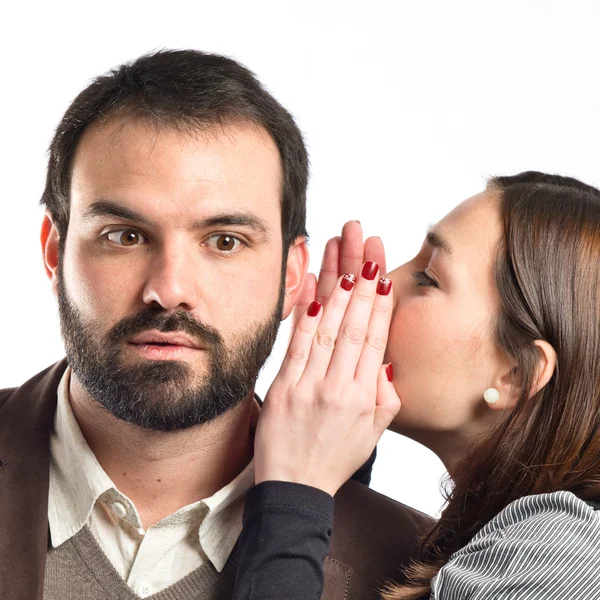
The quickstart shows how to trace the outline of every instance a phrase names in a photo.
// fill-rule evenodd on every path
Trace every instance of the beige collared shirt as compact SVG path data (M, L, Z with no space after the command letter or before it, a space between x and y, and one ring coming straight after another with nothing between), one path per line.
M218 572L222 571L242 529L243 501L245 492L254 484L254 467L253 462L233 481L210 497L184 507L144 531L137 508L130 499L119 491L100 465L84 438L72 411L68 396L70 369L68 367L58 387L58 403L50 445L51 453L48 515L52 547L58 547L87 525L118 573L139 596L146 597L158 592L171 585L209 560Z

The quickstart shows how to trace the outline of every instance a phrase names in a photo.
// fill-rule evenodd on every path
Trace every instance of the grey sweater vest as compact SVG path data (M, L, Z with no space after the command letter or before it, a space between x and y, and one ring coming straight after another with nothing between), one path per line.
M43 600L136 600L140 598L119 575L104 553L87 526L70 539L57 548L48 548ZM230 598L233 588L236 571L236 548L221 573L217 572L209 561L177 582L165 589L148 597L154 600L218 600Z

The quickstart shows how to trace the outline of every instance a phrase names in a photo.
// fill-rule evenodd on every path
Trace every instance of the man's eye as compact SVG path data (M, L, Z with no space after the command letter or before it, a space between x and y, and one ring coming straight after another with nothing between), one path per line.
M417 286L424 286L439 287L439 283L431 277L424 271L419 271L412 273L413 278L417 281Z
M145 240L144 236L136 230L128 229L121 230L111 231L106 234L106 237L111 241L120 245L125 246L134 246L144 242Z
M206 245L223 253L233 253L237 251L243 243L240 239L228 234L218 234L209 237L207 240Z

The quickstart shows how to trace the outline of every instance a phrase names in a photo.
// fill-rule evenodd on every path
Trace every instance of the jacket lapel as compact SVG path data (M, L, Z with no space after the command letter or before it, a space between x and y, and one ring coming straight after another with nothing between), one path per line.
M40 373L15 390L0 408L0 599L5 600L42 600L43 596L46 557L48 545L49 437L52 430L57 402L57 388L67 365L66 358Z

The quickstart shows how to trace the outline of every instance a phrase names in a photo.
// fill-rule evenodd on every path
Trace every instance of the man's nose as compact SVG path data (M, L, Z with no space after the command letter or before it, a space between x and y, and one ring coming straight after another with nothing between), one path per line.
M148 266L148 271L143 293L143 301L147 304L157 303L165 310L172 310L176 308L183 308L187 310L194 310L198 304L199 296L196 278L198 271L197 259L198 255L198 247L193 248L194 252L180 244L165 245L154 257L152 261Z

